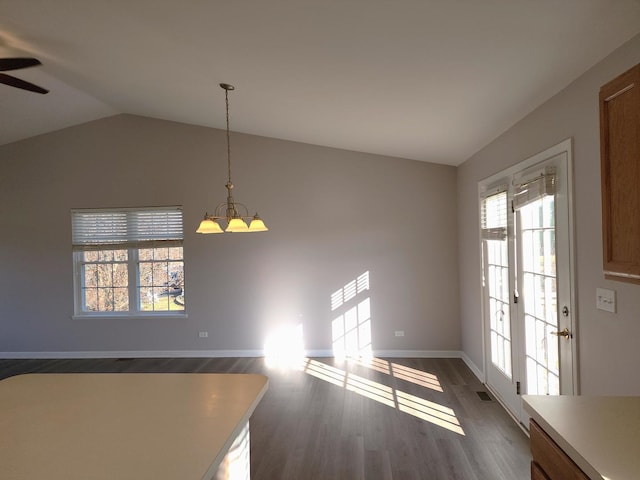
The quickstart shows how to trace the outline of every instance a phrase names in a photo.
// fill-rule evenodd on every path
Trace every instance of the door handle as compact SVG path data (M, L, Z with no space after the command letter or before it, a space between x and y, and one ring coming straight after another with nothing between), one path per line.
M572 338L572 335L570 331L566 327L561 331L549 332L553 335L566 338Z

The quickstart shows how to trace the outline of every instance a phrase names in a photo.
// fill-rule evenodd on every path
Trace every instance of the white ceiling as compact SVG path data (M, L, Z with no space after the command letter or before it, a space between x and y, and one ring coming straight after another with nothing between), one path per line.
M128 113L207 126L224 128L224 93L217 83L233 83L237 88L231 95L231 130L333 147L454 165L459 164L640 31L640 0L137 0L0 0L0 56L36 56L44 65L9 73L52 90L45 96L0 85L0 144L118 113Z

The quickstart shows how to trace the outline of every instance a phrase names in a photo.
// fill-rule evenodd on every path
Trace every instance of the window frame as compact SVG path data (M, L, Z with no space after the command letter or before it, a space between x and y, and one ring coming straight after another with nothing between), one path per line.
M75 232L73 225L75 214L90 213L137 212L180 211L180 238L170 238L165 241L156 237L150 240L139 239L122 243L115 242L103 243L96 243L88 242L83 248L74 237L72 254L73 260L73 283L74 319L101 318L147 318L151 317L174 318L187 318L186 302L183 310L142 310L139 293L142 287L140 276L140 260L139 251L143 249L182 247L183 291L184 296L185 263L184 258L184 238L182 222L182 207L178 206L170 207L148 207L109 209L72 209L72 236ZM84 255L86 251L111 251L115 250L127 250L127 261L104 262L110 264L114 262L127 264L128 282L127 288L129 305L128 311L90 311L84 310L83 293L83 266L88 263L85 259ZM159 264L165 260L159 260Z

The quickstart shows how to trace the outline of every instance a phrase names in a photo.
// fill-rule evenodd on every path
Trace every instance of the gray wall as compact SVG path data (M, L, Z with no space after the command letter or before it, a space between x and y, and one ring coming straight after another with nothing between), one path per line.
M600 86L640 61L640 36L636 36L561 92L533 112L458 168L458 212L461 322L463 350L478 367L483 367L481 314L480 265L478 242L478 210L477 187L478 181L519 162L569 137L573 138L577 300L578 330L576 334L580 367L579 378L582 394L640 394L640 286L605 280L602 273L599 119L598 93ZM595 309L596 287L612 288L617 292L618 311L615 315Z
M374 350L460 350L455 168L240 134L232 134L235 199L257 209L271 229L268 233L202 236L194 233L203 213L225 199L226 155L224 131L133 116L119 115L0 147L0 319L0 352L129 351L261 351L266 336L283 324L302 322L308 350L331 350L330 294L366 270L370 274ZM70 208L166 205L184 206L187 319L71 319L73 307ZM198 331L209 331L209 338L198 339ZM406 337L394 337L394 330L405 330Z

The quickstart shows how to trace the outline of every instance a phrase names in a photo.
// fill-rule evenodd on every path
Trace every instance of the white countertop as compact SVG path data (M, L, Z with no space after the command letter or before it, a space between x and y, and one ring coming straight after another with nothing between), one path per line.
M246 424L268 387L268 379L263 375L239 374L33 374L16 376L0 381L0 477L4 480L88 480L127 480L166 479L197 480L211 478L238 434Z
M640 397L600 397L578 396L536 396L524 395L524 407L531 416L545 431L590 478L596 480L638 480L640 476Z

